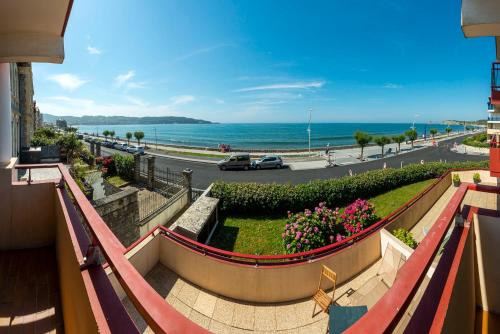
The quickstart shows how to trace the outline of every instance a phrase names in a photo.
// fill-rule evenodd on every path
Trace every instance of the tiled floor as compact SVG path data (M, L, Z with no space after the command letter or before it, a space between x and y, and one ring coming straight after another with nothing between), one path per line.
M168 303L191 320L215 333L236 333L252 331L257 332L298 333L326 333L327 315L319 311L319 306L314 317L312 315L314 305L311 299L300 300L288 303L279 303L265 304L247 303L223 297L202 289L184 280L161 264L157 264L145 277L152 287L162 295ZM349 302L346 292L350 289L357 289L369 278L376 274L379 266L379 261L348 283L337 288L335 295L337 305L345 305ZM124 304L141 331L148 332L149 328L126 297Z
M62 314L59 298L58 289L57 266L55 252L52 247L31 250L9 251L0 251L0 333L47 333L64 332Z

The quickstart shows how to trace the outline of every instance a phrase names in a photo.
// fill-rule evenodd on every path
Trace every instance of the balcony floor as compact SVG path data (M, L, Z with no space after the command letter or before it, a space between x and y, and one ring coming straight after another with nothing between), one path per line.
M63 332L63 322L58 289L57 265L55 251L51 246L37 249L12 251L0 251L0 333L48 333Z
M256 331L283 333L326 333L328 317L317 307L313 318L312 313L314 305L310 298L284 303L269 303L263 304L249 303L223 297L205 290L181 278L159 262L145 277L148 283L171 305L178 311L194 322L214 333L234 333ZM337 288L335 295L335 302L340 305L348 305L347 291L351 289L356 290L369 278L376 274L380 264L381 259L351 281ZM152 332L140 316L129 299L125 298L123 303L140 331L147 333Z

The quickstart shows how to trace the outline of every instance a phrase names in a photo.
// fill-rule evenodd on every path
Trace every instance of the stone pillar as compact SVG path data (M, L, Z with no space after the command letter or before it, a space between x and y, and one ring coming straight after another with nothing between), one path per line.
M193 171L190 169L187 168L182 171L182 172L184 179L184 184L185 186L188 190L188 204L189 206L192 202L192 177Z
M147 161L147 185L148 189L152 190L154 189L155 175L155 157L153 156L148 156Z
M95 144L96 143L92 142L90 144L90 151L93 156L95 156Z
M98 142L96 144L96 152L95 157L98 158L96 157L101 157L101 144L102 143Z
M134 179L136 183L139 183L140 181L140 171L141 157L139 153L135 153L137 154L134 154Z
M3 166L10 162L12 155L12 129L11 100L10 73L10 67L9 63L0 63L0 166Z

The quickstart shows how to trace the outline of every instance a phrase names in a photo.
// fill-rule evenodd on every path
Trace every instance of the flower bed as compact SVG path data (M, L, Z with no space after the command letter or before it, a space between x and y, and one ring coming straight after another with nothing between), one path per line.
M358 233L378 220L373 205L366 200L358 199L346 208L341 214L338 207L334 210L329 208L322 202L312 211L307 209L302 213L288 213L288 220L282 235L283 243L286 253L295 253L310 250L328 245L342 240L348 237Z

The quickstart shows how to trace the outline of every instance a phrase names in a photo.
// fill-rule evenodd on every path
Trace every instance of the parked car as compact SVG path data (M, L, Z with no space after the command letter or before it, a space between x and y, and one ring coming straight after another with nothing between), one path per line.
M229 156L223 160L222 160L217 163L218 167L222 170L231 169L241 169L248 170L251 166L251 162L249 153L234 153Z
M128 145L129 144L124 143L122 144L117 145L117 149L123 151L127 151Z
M143 146L137 146L131 145L127 147L126 151L133 154L138 153L142 155L145 154L145 151Z
M257 160L252 163L252 166L257 169L275 168L279 169L283 167L283 162L281 158L281 157L274 155L266 155Z
M117 150L121 150L123 144L116 142L115 142L112 147L112 148Z

